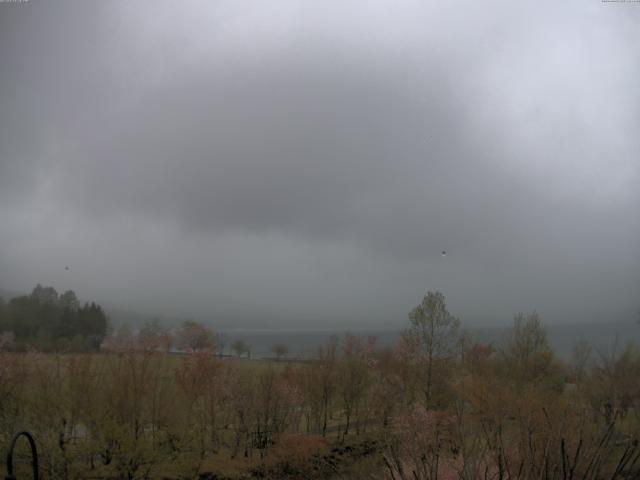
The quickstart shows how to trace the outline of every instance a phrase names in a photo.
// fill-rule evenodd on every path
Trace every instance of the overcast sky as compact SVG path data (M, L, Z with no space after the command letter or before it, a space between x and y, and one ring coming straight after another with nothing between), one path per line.
M127 309L243 326L326 328L358 326L404 326L407 313L429 289L445 293L452 312L468 324L505 322L518 312L537 309L546 322L633 320L640 305L640 4L590 0L482 1L278 0L262 1L34 1L0 4L0 288L26 292L38 283L74 289L80 297Z

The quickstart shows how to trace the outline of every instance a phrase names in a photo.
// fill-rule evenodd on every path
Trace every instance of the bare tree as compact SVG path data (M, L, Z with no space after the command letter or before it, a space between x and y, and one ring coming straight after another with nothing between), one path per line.
M571 360L571 370L574 381L578 382L582 380L592 355L592 347L585 339L581 339L573 348Z
M325 345L319 348L316 360L312 364L310 370L310 385L319 404L319 418L321 425L322 437L326 436L328 419L330 406L336 392L337 386L337 352L339 341L336 336L332 336Z
M432 402L434 367L437 360L447 360L453 356L458 339L459 320L451 315L447 309L445 297L441 292L428 292L420 304L413 309L408 315L412 326L404 333L408 342L413 348L420 362L425 364L426 369L425 392L426 405L430 406Z
M343 434L348 435L352 417L357 418L356 429L359 432L360 422L360 408L369 389L373 358L372 359L375 337L363 338L350 334L346 334L342 346L342 357L338 369L338 373L340 384L340 391L346 423Z
M554 360L553 352L548 341L547 333L538 315L535 311L527 315L520 313L515 317L512 329L503 353L505 364L511 373L511 377L521 382L527 381L548 376Z
M283 344L276 344L272 346L272 353L277 357L275 358L279 361L283 358L287 356L289 350L287 346Z
M197 352L198 351L213 351L215 347L214 334L208 327L198 322L192 320L188 320L183 322L180 328L176 333L178 345L182 348Z
M221 357L225 356L224 355L224 351L227 341L225 335L219 332L218 331L215 335L215 339L214 341L218 355Z
M250 347L245 341L241 340L237 340L232 343L231 347L235 354L239 357L246 353L249 358L250 356Z

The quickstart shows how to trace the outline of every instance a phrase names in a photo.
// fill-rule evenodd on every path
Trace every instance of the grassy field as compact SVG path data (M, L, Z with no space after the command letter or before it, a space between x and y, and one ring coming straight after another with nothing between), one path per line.
M330 407L325 436L303 413L302 400L294 393L279 391L283 377L303 376L310 362L220 358L210 355L177 355L157 353L66 354L2 354L1 443L5 448L13 431L24 428L34 433L40 450L42 478L196 478L203 474L207 478L246 478L293 463L296 470L314 466L316 475L338 475L340 469L352 469L366 457L350 453L337 456L330 451L338 446L351 445L351 437L344 437L344 419L337 405ZM26 445L18 445L17 469L25 475ZM373 441L376 437L359 435L348 451L357 452L357 443Z

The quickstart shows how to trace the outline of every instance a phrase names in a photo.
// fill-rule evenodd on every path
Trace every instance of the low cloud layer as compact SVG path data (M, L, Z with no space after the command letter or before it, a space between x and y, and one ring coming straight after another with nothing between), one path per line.
M445 292L453 312L471 323L500 323L517 311L537 309L549 322L632 320L640 302L640 102L637 81L640 76L639 9L630 4L570 2L532 2L529 6L500 1L486 3L408 2L245 2L50 2L0 3L0 288L25 291L38 281L119 307L243 326L294 326L304 328L403 325L407 312L428 289Z

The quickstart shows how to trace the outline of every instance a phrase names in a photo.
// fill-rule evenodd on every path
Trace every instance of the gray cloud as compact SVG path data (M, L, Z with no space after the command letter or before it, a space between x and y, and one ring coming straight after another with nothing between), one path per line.
M536 308L552 322L629 316L637 306L640 283L639 105L636 84L640 69L636 36L640 11L616 4L553 3L522 6L499 1L484 5L411 2L392 8L385 2L324 2L320 5L283 1L259 6L241 2L185 2L178 8L166 2L32 2L0 5L0 57L3 62L0 121L0 286L17 290L41 281L104 301L138 308L252 324L368 323L396 325L427 289L442 289L449 297L453 311L473 321L502 321L516 311ZM61 269L66 263L75 265L69 276Z

